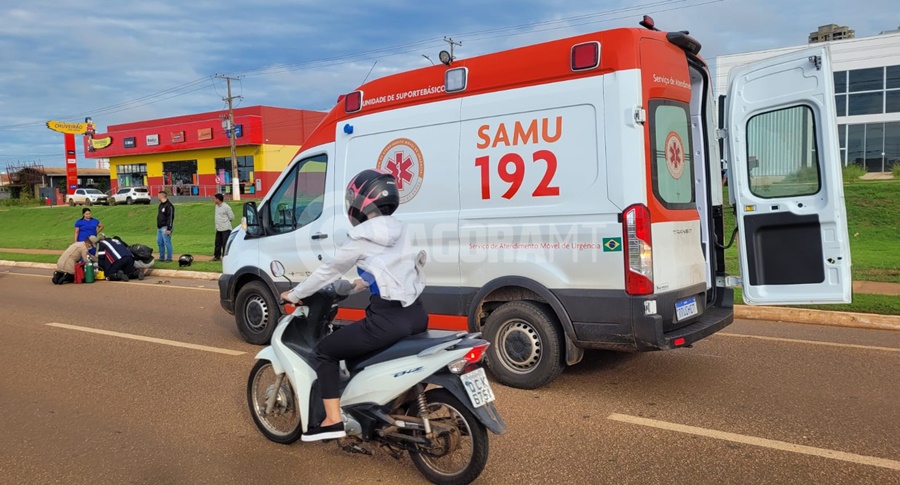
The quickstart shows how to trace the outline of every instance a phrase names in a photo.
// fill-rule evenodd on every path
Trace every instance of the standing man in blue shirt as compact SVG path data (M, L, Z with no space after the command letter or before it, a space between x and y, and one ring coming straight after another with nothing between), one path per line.
M158 196L160 203L158 207L157 220L157 229L158 227L157 240L160 254L159 261L164 262L172 262L173 252L171 240L171 235L173 228L175 213L174 205L168 199L168 195L166 191L159 191Z

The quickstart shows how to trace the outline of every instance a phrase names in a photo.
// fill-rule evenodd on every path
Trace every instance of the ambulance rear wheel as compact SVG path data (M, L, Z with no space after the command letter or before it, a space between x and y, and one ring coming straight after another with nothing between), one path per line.
M543 304L529 301L513 301L502 305L489 315L483 329L483 336L492 343L487 352L487 366L498 382L508 386L523 389L536 389L553 381L564 370L563 355L563 334L555 314Z
M280 310L274 297L266 284L260 281L252 281L239 289L235 303L235 316L238 329L243 339L249 343L259 345L264 345L269 343L280 316Z

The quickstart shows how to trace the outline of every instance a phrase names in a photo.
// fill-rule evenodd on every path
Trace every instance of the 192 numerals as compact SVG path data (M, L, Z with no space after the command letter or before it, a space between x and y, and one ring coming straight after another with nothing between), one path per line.
M524 181L526 166L525 160L518 153L508 153L500 158L497 168L500 179L510 185L501 197L509 200L518 193ZM553 152L546 150L539 150L533 153L533 162L546 161L544 177L532 193L532 197L560 196L560 187L552 185L557 168L557 159ZM475 165L481 169L481 194L483 200L491 199L490 174L490 156L482 156L475 159Z

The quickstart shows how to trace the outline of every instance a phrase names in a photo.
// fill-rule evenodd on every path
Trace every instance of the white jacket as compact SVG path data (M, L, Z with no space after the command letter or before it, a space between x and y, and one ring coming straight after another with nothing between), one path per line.
M355 266L373 276L382 299L399 301L406 307L414 303L425 289L425 278L423 269L425 262L425 251L416 252L404 224L392 216L378 216L366 221L351 229L348 233L349 241L338 249L333 260L320 266L307 278L288 293L289 299L295 302L310 296L320 289L339 279Z

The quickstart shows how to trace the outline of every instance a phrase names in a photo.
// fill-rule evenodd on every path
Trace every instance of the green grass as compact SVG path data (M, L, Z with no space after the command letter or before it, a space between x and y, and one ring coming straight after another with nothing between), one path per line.
M52 249L62 251L74 240L74 224L81 216L81 207L56 206L52 207L21 208L17 207L0 208L0 227L5 228L0 234L0 248ZM100 220L104 227L103 231L107 237L118 236L129 244L141 243L156 250L156 223L157 203L148 205L96 206L91 208L93 217ZM212 255L214 250L214 204L210 202L176 204L176 216L172 240L175 256L187 253L195 255ZM239 222L241 215L241 203L229 202L235 214L234 226Z
M892 181L858 181L844 186L850 241L852 264L852 278L856 280L900 283L900 255L898 239L900 232L900 183ZM737 247L738 242L726 251L726 269L729 274L739 275ZM734 224L732 208L728 205L725 216L726 238L730 237Z

